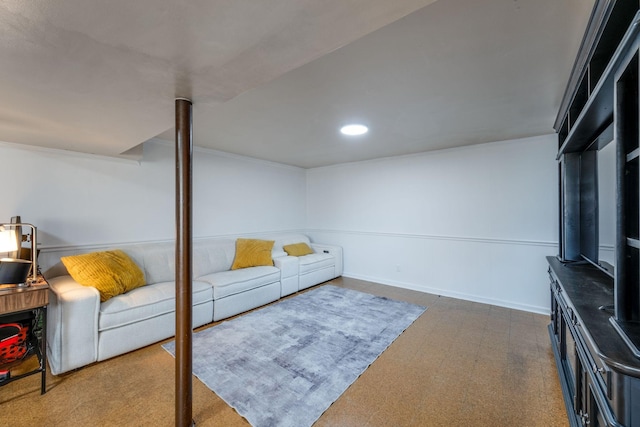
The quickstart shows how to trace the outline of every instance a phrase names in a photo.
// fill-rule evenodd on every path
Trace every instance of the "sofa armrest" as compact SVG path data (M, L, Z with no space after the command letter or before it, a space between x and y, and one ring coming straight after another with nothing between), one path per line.
M325 253L333 255L335 259L335 277L340 277L343 273L343 250L340 246L312 243L311 246L313 250L317 253Z
M299 289L299 261L297 257L289 256L288 257L285 252L285 256L278 257L273 259L275 266L280 270L281 274L280 282L281 286L281 297L297 292Z
M273 259L274 264L281 272L281 278L285 278L295 276L297 276L299 272L299 265L297 257L289 256L284 256Z
M47 311L47 352L52 374L57 375L86 365L97 361L98 337L98 316L100 308L100 298L99 293L95 288L83 286L73 280L70 276L66 275L53 278L49 280L50 292L49 305Z

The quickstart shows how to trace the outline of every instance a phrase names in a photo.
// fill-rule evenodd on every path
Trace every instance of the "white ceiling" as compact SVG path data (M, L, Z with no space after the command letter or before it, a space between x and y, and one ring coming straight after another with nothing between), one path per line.
M307 168L550 133L594 0L272 0L268 2L211 0L64 0L3 0L0 4L0 141L118 156L157 136L173 140L174 97L188 97L194 101L194 145ZM352 139L339 135L338 128L351 120L368 124L370 133Z

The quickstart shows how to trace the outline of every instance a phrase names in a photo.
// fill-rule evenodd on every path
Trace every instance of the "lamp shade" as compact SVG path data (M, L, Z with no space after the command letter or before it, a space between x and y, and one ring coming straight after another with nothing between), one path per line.
M16 230L6 229L0 232L0 252L14 252L18 250L18 246L16 235Z

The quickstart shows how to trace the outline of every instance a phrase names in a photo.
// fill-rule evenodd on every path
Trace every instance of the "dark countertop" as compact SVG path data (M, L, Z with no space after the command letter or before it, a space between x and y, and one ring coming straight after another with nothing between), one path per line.
M551 269L558 280L564 292L564 300L571 306L587 334L585 338L590 341L596 353L608 367L629 376L640 378L640 359L635 356L611 323L610 318L614 316L613 310L602 310L598 307L605 306L613 307L614 301L614 283L613 279L597 268L589 264L563 264L555 257L547 257Z

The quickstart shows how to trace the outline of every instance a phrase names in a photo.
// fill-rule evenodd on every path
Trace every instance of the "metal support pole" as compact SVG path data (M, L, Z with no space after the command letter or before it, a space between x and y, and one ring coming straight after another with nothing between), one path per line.
M175 102L176 166L176 247L175 255L176 275L176 362L175 401L175 426L180 427L189 427L195 425L192 419L192 228L191 224L192 216L192 103L189 99L177 98Z

